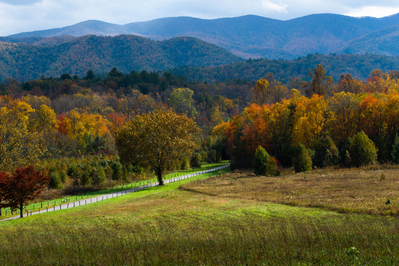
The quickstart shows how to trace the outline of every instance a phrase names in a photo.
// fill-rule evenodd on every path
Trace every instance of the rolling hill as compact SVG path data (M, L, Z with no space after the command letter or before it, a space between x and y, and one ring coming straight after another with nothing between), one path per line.
M73 38L68 42L58 44L58 38L43 39L37 38L33 44L0 42L0 79L11 77L26 80L35 79L41 76L58 76L63 73L68 73L74 75L83 75L88 69L92 69L95 73L105 73L116 67L121 71L127 73L133 70L139 71L143 70L154 71L168 69L180 66L215 66L240 61L240 58L219 47L194 38L186 37L173 38L165 41L154 41L139 36L129 35L121 35L113 37L106 37L89 35L83 37ZM69 37L64 37L60 39L65 41Z
M187 17L177 17L157 19L152 21L131 23L124 25L119 25L93 20L83 22L70 26L62 28L16 34L8 37L15 38L46 37L70 35L71 36L81 36L89 34L104 36L114 36L120 34L133 34L157 40L163 40L181 36L194 37L219 46L241 57L248 58L269 58L276 59L280 58L291 59L311 53L318 53L327 54L331 52L342 53L347 50L353 53L368 53L377 52L382 54L399 55L394 46L395 40L391 38L378 38L380 49L375 49L371 44L370 35L382 34L386 31L397 31L396 25L399 25L399 14L382 18L373 18L369 17L357 18L332 14L316 14L285 21L250 15L233 18L225 18L209 20Z

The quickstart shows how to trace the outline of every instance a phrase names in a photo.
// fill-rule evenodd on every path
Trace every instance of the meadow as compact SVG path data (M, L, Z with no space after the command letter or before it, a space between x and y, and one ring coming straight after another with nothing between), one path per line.
M273 198L267 188L289 184L295 187L302 179L322 183L324 173L318 171L294 175L289 173L277 178L251 176L249 172L237 171L225 174L215 172L178 183L169 184L82 207L0 223L0 265L7 265L397 265L398 259L399 223L393 213L381 215L377 205L373 215L366 214L373 205L355 212L333 211L327 206L302 207L308 201L297 200L297 206L292 206ZM397 187L389 184L395 181L395 170L391 173L384 171L386 178L382 181L380 170L359 169L367 173L356 182L374 176L373 181L387 183L385 192L396 193ZM331 170L329 175L343 175L342 180L352 171ZM309 184L310 190L314 196L325 191ZM265 197L253 197L263 189ZM373 190L364 184L360 186L361 190ZM303 186L293 190L300 192ZM353 171L352 176L358 175Z

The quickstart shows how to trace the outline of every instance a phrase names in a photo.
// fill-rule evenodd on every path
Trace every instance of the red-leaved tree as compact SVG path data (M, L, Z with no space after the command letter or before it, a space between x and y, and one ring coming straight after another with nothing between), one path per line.
M43 189L50 182L50 177L44 174L39 171L35 171L33 166L29 166L24 168L18 168L15 172L11 174L7 186L8 192L7 190L6 197L7 205L14 209L20 209L20 217L23 218L23 209L24 205L27 205L27 200L32 200L40 195Z

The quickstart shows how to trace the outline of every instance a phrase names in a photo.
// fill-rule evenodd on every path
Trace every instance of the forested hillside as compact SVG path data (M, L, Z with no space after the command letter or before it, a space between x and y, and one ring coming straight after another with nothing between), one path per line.
M251 81L255 81L269 73L273 73L275 78L283 82L287 82L292 78L300 78L304 80L309 80L308 71L319 64L323 65L327 75L331 76L337 81L342 74L350 73L354 77L363 80L367 78L373 69L379 69L385 71L393 71L399 69L399 57L393 57L373 54L359 55L348 54L342 55L332 54L328 55L316 54L309 54L308 56L299 58L292 60L250 59L242 62L238 62L227 65L212 67L189 67L191 66L180 67L170 70L171 74L179 76L182 75L191 81L205 81L209 82L224 81L231 79L245 79Z
M65 72L75 75L83 76L87 70L91 69L97 73L105 73L109 71L115 66L124 72L147 70L150 71L163 70L185 65L198 66L214 66L239 61L238 57L221 48L194 38L184 37L157 42L142 37L131 35L121 35L114 37L88 36L73 38L69 42L63 43L64 38L42 39L37 39L35 44L13 43L0 42L0 79L11 77L23 80L37 79L41 76L58 76Z

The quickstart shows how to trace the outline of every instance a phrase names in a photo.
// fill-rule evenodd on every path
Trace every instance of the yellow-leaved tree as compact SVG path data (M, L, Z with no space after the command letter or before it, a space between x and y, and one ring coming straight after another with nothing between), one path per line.
M16 168L21 166L38 163L38 159L43 156L46 151L43 136L41 132L31 131L28 129L30 116L34 111L29 104L23 101L15 100L11 100L8 104L0 109L0 171L5 171L7 172L12 171Z
M179 115L169 110L156 110L149 114L137 115L134 119L123 126L115 130L114 135L119 155L121 159L122 163L133 162L142 166L150 166L157 176L160 185L163 185L163 175L165 171L174 165L183 156L189 157L194 150L198 148L197 136L200 132L200 130L194 121L185 115Z

